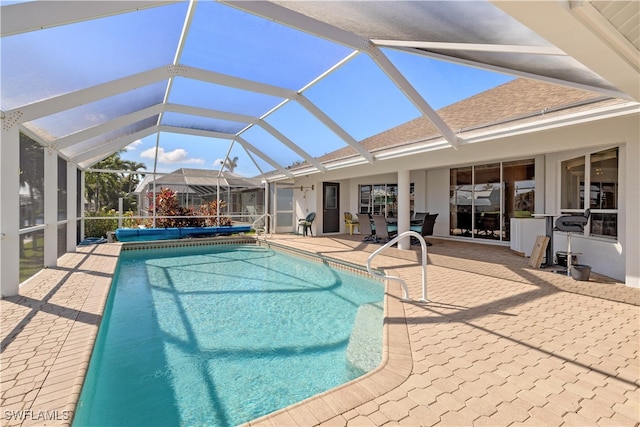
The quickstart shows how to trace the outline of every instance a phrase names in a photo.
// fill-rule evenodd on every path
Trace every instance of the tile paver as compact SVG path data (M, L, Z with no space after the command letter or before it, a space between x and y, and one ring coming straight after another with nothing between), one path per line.
M428 303L400 301L401 287L391 281L385 300L385 344L387 348L382 366L358 380L250 422L251 425L336 425L365 426L386 425L505 425L622 425L637 426L640 422L640 358L639 354L640 292L593 273L590 282L575 282L571 278L527 266L527 260L504 248L432 238L428 259ZM64 255L58 267L44 270L22 287L20 296L2 299L2 344L0 390L3 425L69 425L81 388L121 245L105 244L79 248L77 253ZM361 243L358 236L305 237L289 235L275 235L272 242L362 265L378 245ZM421 292L421 271L416 262L420 255L414 251L399 251L392 248L377 258L373 264L407 280L411 297L417 299Z

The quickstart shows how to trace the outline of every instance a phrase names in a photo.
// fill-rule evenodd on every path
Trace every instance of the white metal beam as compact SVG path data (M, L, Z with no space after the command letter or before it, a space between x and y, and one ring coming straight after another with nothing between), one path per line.
M81 163L78 163L78 165L81 169L85 170L89 168L93 165L98 163L107 158L113 154L112 152L107 152L92 158Z
M457 149L460 144L460 140L449 127L429 104L408 81L404 76L383 53L380 49L372 45L372 52L371 57L378 65L423 114L426 116L453 148Z
M301 94L296 97L296 101L306 109L332 131L353 148L371 164L373 161L373 155L341 127L336 123L319 108L307 98Z
M235 134L219 132L197 129L193 129L181 127L171 126L166 125L162 125L158 127L158 132L168 132L172 133L189 135L207 137L211 138L231 140L235 138Z
M98 85L85 89L54 97L10 110L5 113L8 115L18 114L20 123L28 122L46 116L106 98L163 80L168 79L173 71L173 66L170 65L165 67L161 67Z
M67 228L66 239L67 237L66 248L67 252L76 252L77 236L77 210L78 206L77 195L80 190L78 187L77 176L77 169L75 163L68 161L66 162L67 168L66 172L67 176L67 194L66 213L68 222L67 223Z
M467 66L499 73L532 79L549 83L602 94L610 97L623 98L631 98L620 91L606 89L599 87L547 76L513 69L454 57L438 53L412 48L396 48L400 50L413 54L420 55L443 61Z
M487 44L465 43L435 42L404 40L389 40L373 39L372 42L379 47L403 47L423 49L451 50L505 53L533 54L566 56L566 53L554 46L532 46Z
M201 108L175 104L156 104L156 105L122 116L116 118L112 120L58 139L50 145L59 150L69 147L73 145L109 132L113 131L167 111L185 114L201 116L244 123L251 123L257 120L256 117Z
M319 170L324 172L326 169L323 165L305 151L292 141L264 120L260 120L257 124L277 139L282 143L300 156L309 163L315 167Z
M44 149L44 180L43 185L44 189L43 193L44 217L44 223L46 226L44 230L44 267L55 267L57 264L58 232L57 228L58 212L58 158L56 150Z
M133 142L139 139L149 136L157 131L157 127L150 127L129 135L122 136L106 143L83 152L76 155L71 158L72 161L79 164L85 162L93 157L107 153L111 154L116 152Z
M0 18L1 37L32 31L108 16L154 7L172 4L174 1L152 1L148 0L128 1L92 1L49 1L31 2L2 6Z
M202 81L254 92L260 93L286 99L291 99L296 96L296 91L250 80L189 66L181 65L180 67L182 76Z
M291 172L282 167L281 165L256 147L251 144L243 138L238 135L235 139L238 143L242 145L245 150L252 152L269 164L275 169L279 171L290 178L294 177Z
M43 117L129 91L173 77L178 76L265 94L286 99L293 99L298 95L296 91L234 77L193 67L178 65L169 65L158 68L77 91L61 95L6 111L5 116L16 116L20 122L28 122Z
M251 161L260 173L260 174L263 178L265 177L265 173L261 167L257 162L254 157L254 154L238 142L238 143L242 149L247 155Z
M600 19L593 18L601 13L589 9L588 1L575 2L563 1L511 1L491 0L493 4L553 44L609 82L620 90L618 97L640 100L640 80L637 67L633 65L634 61L630 61L626 54L611 44L611 27L605 29ZM636 59L639 53L635 48Z
M134 123L159 114L164 109L160 103L156 105L122 116L116 118L112 120L55 140L51 145L55 148L61 150L76 144L115 130L125 127Z
M20 245L21 237L19 233L20 225L20 201L19 197L20 181L20 151L19 126L5 126L4 119L0 128L2 143L0 143L0 170L2 174L0 181L0 230L0 296L3 297L18 295L19 291Z
M173 112L191 115L194 115L211 118L248 124L253 123L257 120L258 117L241 114L217 110L212 110L203 108L177 104L173 104L166 104L163 110L167 112Z
M300 30L350 47L368 54L389 77L433 124L454 148L459 145L458 139L444 122L408 81L370 40L280 6L270 2L262 1L227 1L226 4L295 28Z
M359 50L367 50L369 41L359 36L328 24L306 16L271 2L258 0L250 1L246 0L240 1L220 1L220 2L245 11L306 32L344 45Z

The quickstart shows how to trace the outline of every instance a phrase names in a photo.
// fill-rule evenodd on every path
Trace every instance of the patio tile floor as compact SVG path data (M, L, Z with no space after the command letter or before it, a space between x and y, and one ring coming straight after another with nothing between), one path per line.
M411 426L612 425L638 426L640 422L640 291L593 273L589 282L580 282L546 270L529 268L527 259L514 254L508 248L430 238L427 303L416 302L422 293L418 246L407 252L391 248L375 259L374 265L407 281L413 301L402 302L400 285L390 281L385 302L385 358L380 368L357 380L254 421L250 425L407 425ZM60 258L58 267L45 269L21 288L21 295L0 301L2 327L1 386L2 425L69 425L78 398L120 249L119 243L80 247L77 252ZM379 245L362 243L359 235L312 237L274 235L274 242L362 265Z

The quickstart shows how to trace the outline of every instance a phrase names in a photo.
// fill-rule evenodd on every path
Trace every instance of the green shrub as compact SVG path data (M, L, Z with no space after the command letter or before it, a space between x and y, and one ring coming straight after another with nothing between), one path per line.
M118 228L118 212L113 209L103 208L96 212L87 212L85 215L85 237L107 237L107 232L114 231ZM140 220L133 218L135 212L129 211L123 213L123 227L128 228L136 228L141 222ZM112 219L89 219L93 217L115 217Z

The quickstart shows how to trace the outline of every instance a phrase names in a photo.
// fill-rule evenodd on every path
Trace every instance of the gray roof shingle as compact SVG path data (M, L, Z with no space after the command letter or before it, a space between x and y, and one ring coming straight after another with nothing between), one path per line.
M531 79L519 78L437 110L440 116L455 133L463 133L473 128L484 127L489 128L503 126L507 121L511 126L516 121L531 122L555 115L561 115L580 111L602 105L619 103L625 100L604 97L597 93L548 83ZM440 134L427 117L422 116L364 140L360 143L367 149L374 153L394 147L405 146L431 139L439 138ZM358 155L352 147L346 147L318 158L322 162L329 162Z

